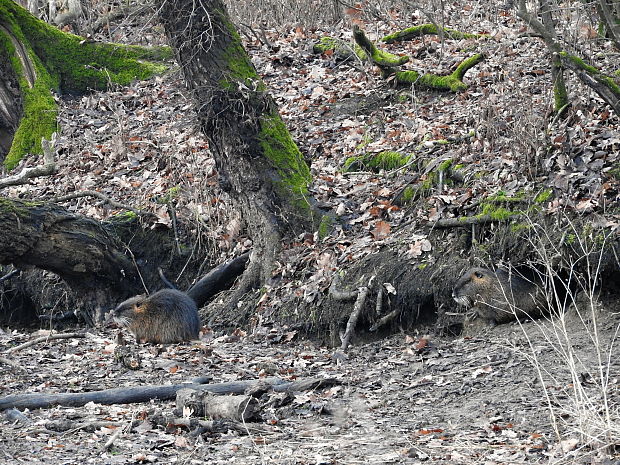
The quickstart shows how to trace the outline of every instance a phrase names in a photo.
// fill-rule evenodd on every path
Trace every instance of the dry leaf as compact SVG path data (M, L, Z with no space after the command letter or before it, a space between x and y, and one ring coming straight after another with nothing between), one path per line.
M386 238L390 233L391 228L390 224L384 221L379 221L375 224L375 228L371 231L372 237L373 235L374 240L381 240Z

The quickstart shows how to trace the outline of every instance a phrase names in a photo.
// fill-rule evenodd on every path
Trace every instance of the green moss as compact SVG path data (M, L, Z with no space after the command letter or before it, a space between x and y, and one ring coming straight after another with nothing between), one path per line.
M242 44L242 41L233 23L231 23L225 12L219 11L220 19L227 29L230 37L230 41L224 51L223 56L226 61L226 69L227 75L220 80L219 84L222 88L234 90L238 90L240 84L249 89L261 92L265 91L266 87L260 78L253 65Z
M320 39L319 42L313 45L313 52L318 54L321 53L325 53L326 51L335 50L337 45L337 40L331 37L325 36Z
M353 28L353 33L356 44L365 51L370 53L370 57L375 64L382 68L392 68L403 65L409 61L409 56L398 56L379 49L368 39L363 31L355 24Z
M333 219L331 216L327 215L323 215L320 222L318 230L319 239L322 240L327 237L330 233L333 223Z
M513 216L523 213L519 211L512 211L502 207L491 204L483 204L481 215L488 215L492 219L498 221L502 221L507 219Z
M28 201L22 201L10 199L4 197L0 197L0 211L16 216L19 218L26 218L30 216L30 212L27 207L36 207L42 205L42 202Z
M41 138L50 139L53 133L57 130L56 119L56 104L49 90L54 83L51 77L34 54L28 53L33 64L36 75L35 81L32 87L26 78L25 71L22 62L18 57L12 39L5 33L0 30L0 48L9 54L9 61L17 78L23 97L23 112L20 124L14 135L12 145L4 161L5 168L9 171L15 167L26 153L42 153Z
M395 73L396 80L400 84L404 84L441 90L449 90L455 92L465 90L468 86L462 80L466 72L472 67L484 59L484 54L476 54L469 58L462 61L452 74L445 76L439 76L431 74L422 75L415 71L399 71Z
M520 191L512 196L507 196L504 191L498 191L496 194L492 195L487 198L487 202L498 203L504 202L507 203L513 202L514 203L523 203L526 199L526 191Z
M570 54L566 52L561 52L558 54L562 57L571 61L578 67L589 73L594 74L598 74L599 72L594 66L588 65L585 61L578 57L574 55Z
M416 191L415 190L412 186L407 186L403 192L402 197L402 204L406 204L410 203L413 199Z
M517 233L517 234L527 230L529 230L533 227L529 224L525 223L515 223L510 226L511 233Z
M450 170L451 166L452 168L453 161L452 159L448 159L444 161L439 165L438 170L444 172Z
M307 202L308 186L312 180L310 171L300 151L277 112L272 113L261 116L259 138L260 146L266 158L271 161L272 167L278 172L279 178L275 183L285 198L289 198L292 193L294 203L300 210L310 210Z
M138 215L134 212L132 211L123 211L117 213L109 219L113 222L125 223L123 222L132 222L138 219Z
M385 170L389 171L400 168L408 163L411 159L411 155L406 155L399 152L391 151L384 151L377 154L366 154L358 156L348 157L343 164L343 171L346 172L366 170L377 172L381 170Z
M422 263L417 266L417 267L419 270L423 270L429 265L426 263Z
M36 79L32 89L26 80L21 62L16 57L12 62L24 96L23 117L15 134L12 146L5 160L6 169L12 169L27 152L41 153L41 137L49 138L56 129L56 106L51 90L60 90L79 94L90 89L105 89L110 82L125 85L136 79L145 79L165 70L167 66L151 61L172 58L172 51L166 47L149 48L90 42L76 35L64 33L33 16L11 0L0 0L0 17L3 23L24 46L35 70ZM6 34L1 34L4 47L10 39Z
M425 25L414 26L383 37L381 40L387 43L392 43L398 41L410 40L412 38L424 35L438 35L440 30L433 24L423 24ZM461 39L486 37L484 34L477 34L463 33L459 31L447 28L443 28L443 33L445 37L452 39L460 40Z
M406 84L415 85L422 87L442 90L461 91L467 89L467 85L461 81L459 81L452 76L438 76L430 74L421 75L418 72L410 70L411 71L400 71L395 73L397 81L401 84Z
M608 171L607 173L611 176L615 178L616 180L620 180L620 163L618 164L616 164L616 166Z
M374 170L393 170L402 167L410 161L412 155L407 155L393 151L383 151L372 157L368 162L368 167Z
M164 194L160 196L156 199L157 203L165 205L170 203L176 199L180 195L181 191L181 187L179 186L175 186L170 188Z
M537 194L535 198L534 197L534 202L538 204L543 203L547 201L552 197L553 193L554 192L550 189L546 189L548 190L544 190Z
M555 112L559 112L569 104L569 98L564 79L561 79L561 74L559 74L553 85L554 101L554 106Z

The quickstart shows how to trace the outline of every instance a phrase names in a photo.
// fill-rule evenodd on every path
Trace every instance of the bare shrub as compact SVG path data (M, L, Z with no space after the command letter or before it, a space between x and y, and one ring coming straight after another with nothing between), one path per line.
M547 305L551 311L546 320L536 322L536 329L542 333L547 344L544 348L534 343L520 322L530 350L524 355L536 368L558 444L557 451L558 464L570 457L603 454L617 445L620 434L620 400L617 395L617 380L613 368L618 352L620 329L617 319L603 318L603 312L612 310L602 308L600 300L603 258L613 234L592 228L579 229L573 221L564 218L565 233L562 241L557 241L546 226L530 221L531 233L528 240L538 259L532 264L545 284ZM541 356L546 351L553 351L554 357L550 358ZM609 327L611 319L615 327Z

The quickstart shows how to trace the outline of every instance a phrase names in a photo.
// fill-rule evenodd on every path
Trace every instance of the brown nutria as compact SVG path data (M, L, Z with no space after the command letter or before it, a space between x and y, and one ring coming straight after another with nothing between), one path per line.
M535 317L540 315L540 309L543 302L541 298L541 288L536 284L521 277L499 269L495 272L489 269L476 267L468 270L457 282L452 293L452 297L457 303L471 307L479 317L491 325L509 322L516 318Z
M139 295L126 300L117 306L113 311L111 315L115 322L127 327L135 336L137 340L156 343L169 343L187 341L198 338L200 325L196 302L186 294L180 291L172 289L163 289L149 296Z

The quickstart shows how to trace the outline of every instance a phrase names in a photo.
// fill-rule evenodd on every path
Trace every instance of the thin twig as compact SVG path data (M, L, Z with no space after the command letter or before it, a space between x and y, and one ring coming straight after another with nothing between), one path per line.
M364 306L365 300L369 291L369 286L363 286L358 289L358 296L356 301L354 307L353 311L347 323L345 333L342 340L341 351L344 352L347 350L350 340L354 332L355 327L358 319Z
M52 134L52 142L42 138L43 156L44 165L39 165L32 168L26 168L17 175L5 178L0 180L0 189L11 186L22 185L26 183L30 179L45 176L49 176L56 173L57 169L54 158L54 152L53 148L56 134Z
M45 342L51 340L58 339L81 338L85 338L87 333L60 333L41 337L35 339L22 344L18 346L13 347L5 351L6 354L13 353L41 342Z
M122 203L118 202L99 192L91 190L84 190L78 191L62 196L56 197L50 200L58 203L77 198L90 196L98 198L109 204L113 207L122 209L130 211L138 215L144 216L148 216L157 217L154 213L142 210L136 209L132 207Z

